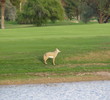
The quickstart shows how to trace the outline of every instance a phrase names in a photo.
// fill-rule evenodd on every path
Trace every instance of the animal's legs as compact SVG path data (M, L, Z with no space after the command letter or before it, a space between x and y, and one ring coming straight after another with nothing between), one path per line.
M46 62L48 58L44 56L44 63L47 64L47 62Z
M55 65L55 58L53 58L53 65Z

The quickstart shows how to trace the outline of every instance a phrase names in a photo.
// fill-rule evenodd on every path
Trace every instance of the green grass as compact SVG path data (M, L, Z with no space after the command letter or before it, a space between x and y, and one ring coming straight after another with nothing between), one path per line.
M73 25L81 25L85 24L82 22L76 23L73 21L77 21L75 19L73 20L69 20L57 21L54 23L50 21L49 21L45 24L42 25L42 27L49 26L60 26ZM35 27L35 25L29 24L17 24L17 22L9 21L7 21L5 22L6 26L5 24L6 29L10 29L19 28L24 28ZM86 24L95 24L98 22L89 22Z
M26 73L36 73L40 72L55 73L68 73L73 72L73 73L100 71L110 71L110 24L89 24L85 25L74 25L56 26L38 27L18 28L10 29L0 30L0 79L3 79L3 75L8 78L8 75L16 76L16 75L21 77L26 76ZM60 48L58 49L62 51L61 52L56 59L56 65L54 66L53 67L51 59L48 60L48 65L44 65L42 57L44 53L50 51L54 51L55 49L56 48Z

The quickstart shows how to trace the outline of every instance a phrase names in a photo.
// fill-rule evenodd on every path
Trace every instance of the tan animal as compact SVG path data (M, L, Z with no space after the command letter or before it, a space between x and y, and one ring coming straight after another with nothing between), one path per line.
M44 63L47 64L47 62L46 62L48 58L52 58L53 60L53 65L55 65L55 59L59 52L62 52L56 48L56 50L52 52L48 52L44 54L43 59L44 59Z

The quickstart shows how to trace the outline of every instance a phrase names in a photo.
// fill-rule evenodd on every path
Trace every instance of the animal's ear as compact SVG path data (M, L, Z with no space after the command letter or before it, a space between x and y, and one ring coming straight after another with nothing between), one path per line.
M61 52L60 49L59 52Z
M58 50L57 47L56 50Z
M56 49L58 52L62 52L57 48Z

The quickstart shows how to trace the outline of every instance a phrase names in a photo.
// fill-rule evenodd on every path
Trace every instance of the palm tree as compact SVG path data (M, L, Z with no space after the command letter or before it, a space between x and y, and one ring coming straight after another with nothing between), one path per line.
M4 29L5 28L4 23L4 18L5 6L5 0L0 0L1 4L1 29Z
M28 0L20 0L20 13L22 11L22 7L23 3L24 3Z
M22 9L23 4L28 0L10 0L11 3L15 6L16 6L16 7L21 13Z

